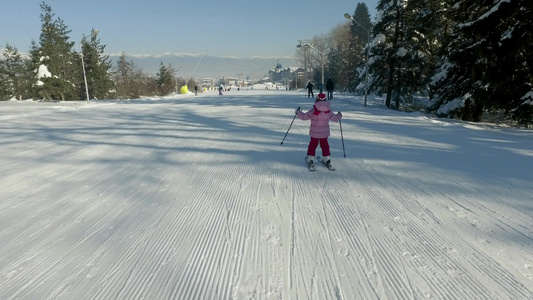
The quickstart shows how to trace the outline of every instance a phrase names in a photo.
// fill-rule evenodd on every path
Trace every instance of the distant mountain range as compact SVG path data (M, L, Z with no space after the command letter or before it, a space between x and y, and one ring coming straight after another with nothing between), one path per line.
M260 79L267 75L269 71L275 69L279 61L283 68L292 67L299 67L299 65L293 57L254 57L250 58L220 57L198 54L169 53L153 55L146 55L130 54L126 53L127 59L133 61L135 66L147 74L154 76L159 72L160 64L171 65L177 71L176 76L184 78L208 78L219 79L224 77L228 77L246 79ZM114 68L121 54L107 54ZM0 48L0 59L3 59L2 53L5 50ZM27 54L21 53L26 58Z
M192 77L197 78L208 78L219 79L224 77L228 77L246 79L260 79L267 75L269 71L275 69L278 62L285 68L290 67L297 67L298 65L294 59L289 57L277 58L270 58L258 57L248 58L218 57L200 54L177 54L169 53L158 55L136 55L126 53L127 59L133 61L135 66L147 74L155 76L159 71L161 64L166 65L171 65L177 72L178 77L188 78ZM108 54L114 68L121 54Z

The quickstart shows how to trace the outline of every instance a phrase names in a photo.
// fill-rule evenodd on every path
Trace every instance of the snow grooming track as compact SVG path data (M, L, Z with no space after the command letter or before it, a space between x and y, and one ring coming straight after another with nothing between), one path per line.
M382 186L387 186L387 189L376 190L366 186L359 187L371 197L368 208L374 211L367 216L362 215L362 220L371 220L370 216L382 216L367 227L381 228L372 230L373 234L369 235L375 264L382 267L377 270L381 287L377 290L396 292L392 294L386 294L381 296L392 299L413 298L415 293L410 282L404 279L411 279L417 282L428 282L427 288L420 291L423 295L444 298L451 294L460 299L475 299L482 295L504 299L524 287L514 280L507 280L510 274L496 266L496 262L485 254L456 238L454 229L446 227L446 223L438 219L419 202L411 201L414 195L407 195L403 192L414 180L409 178L410 174L405 174L400 178L389 181L371 175L367 177ZM508 281L504 286L494 287L476 279L481 276L488 277L499 281ZM464 274L478 273L478 276L471 277ZM406 273L406 270L419 270L416 272ZM526 294L520 294L519 298L528 296ZM403 265L403 268L394 269Z
M245 267L240 278L239 287L234 296L236 299L245 298L270 298L281 299L286 298L284 292L290 284L287 271L286 266L290 265L290 251L284 251L284 245L292 245L291 221L288 215L284 220L285 213L290 211L290 201L284 202L273 200L278 197L282 198L289 197L283 191L279 191L274 188L278 184L272 171L267 171L257 182L254 186L256 190L255 197L255 203L251 208L254 213L247 238L247 244L242 263ZM257 171L262 170L258 167Z
M243 198L249 195L239 179L230 184L225 180L219 179L229 175L231 179L246 175L234 174L238 171L224 165L219 171L207 174L203 170L191 178L191 183L199 180L204 181L204 187L192 201L194 206L192 211L205 212L206 214L198 219L191 221L211 225L199 227L197 232L191 234L191 244L190 255L184 258L182 274L175 279L175 283L171 285L173 291L168 297L172 299L184 299L231 298L231 283L238 279L233 277L240 273L240 262L236 253L240 253L244 247L246 232L242 222L239 218L247 213L248 208L245 204L247 200ZM210 191L219 191L218 196Z
M533 138L531 132L512 129L488 129L480 125L431 119L420 114L410 114L378 108L371 100L365 109L360 98L338 94L334 108L343 112L343 131L348 158L339 158L340 140L334 126L330 140L334 165L343 166L332 173L321 167L316 173L305 170L300 159L307 148L309 123L295 122L282 148L279 143L296 107L310 106L300 92L244 89L219 96L215 93L202 93L197 96L181 95L170 98L99 102L54 108L43 113L36 102L23 110L0 103L3 116L0 125L0 151L11 154L0 158L0 299L403 299L533 299L533 209L531 201L533 182L529 173L533 166Z

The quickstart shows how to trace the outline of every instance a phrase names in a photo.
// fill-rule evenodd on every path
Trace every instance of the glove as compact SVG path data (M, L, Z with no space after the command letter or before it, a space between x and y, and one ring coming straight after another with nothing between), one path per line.
M300 107L299 107L295 110L295 114L296 114L300 111Z
M338 113L341 117L342 115L342 114L339 110Z

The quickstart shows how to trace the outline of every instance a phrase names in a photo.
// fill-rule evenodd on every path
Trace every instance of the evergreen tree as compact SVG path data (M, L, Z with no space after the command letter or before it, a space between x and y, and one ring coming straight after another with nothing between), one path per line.
M446 25L441 17L442 10L438 5L445 5L441 2L434 0L400 0L386 1L382 0L378 5L379 16L374 28L376 38L372 47L372 54L375 58L372 63L371 70L373 77L372 89L380 94L386 93L386 106L390 108L392 100L396 109L400 108L401 103L412 100L416 94L428 94L429 83L435 69L437 54L440 49L439 42L442 35L442 26Z
M430 81L435 71L439 53L441 46L440 41L445 35L447 24L444 14L447 8L446 2L435 0L411 0L405 3L399 5L405 5L399 27L400 30L394 57L396 68L393 74L392 80L395 97L394 98L396 107L400 107L400 102L412 100L414 95L419 94L428 95Z
M110 77L109 71L111 68L111 62L109 62L109 56L104 54L105 45L101 45L100 40L98 37L98 31L93 29L89 40L84 36L82 40L82 49L81 53L83 56L88 87L90 98L103 99L109 98L110 92L113 86L113 82ZM82 99L86 97L85 94L86 91L83 79L80 84L81 88L80 94Z
M4 59L0 59L0 100L8 100L12 98L25 98L29 96L27 87L28 75L25 68L25 63L20 52L14 47L8 44L7 44L4 50L3 55Z
M371 47L369 46L372 39L372 35L371 31L373 27L370 18L369 10L365 3L358 3L352 17L352 22L350 28L353 37L350 41L350 47L353 49L350 54L350 59L352 62L350 66L353 71L347 74L350 78L350 90L365 93L370 89L370 83L367 82L370 75L370 70L368 70Z
M433 87L436 91L436 110L440 114L472 121L481 121L483 112L487 110L503 110L511 117L524 124L531 123L532 109L527 97L532 89L532 37L533 3L527 0L505 1L489 1L461 0L450 9L449 16L455 24L447 42L440 71L435 78Z
M353 19L358 23L352 22L351 31L357 38L360 43L361 47L369 42L372 37L368 35L368 31L371 31L373 24L372 24L368 8L365 3L358 3L354 12Z
M31 75L31 82L29 87L31 95L31 97L39 98L39 91L41 83L38 72L41 62L40 55L40 51L36 41L35 40L31 40L29 52L29 58L26 62L26 69Z
M158 94L161 96L169 95L170 94L174 91L175 85L174 75L174 71L171 65L165 66L161 61L159 71L157 74L157 79L156 79Z
M501 36L499 43L495 41L498 47L498 62L491 71L493 75L497 80L496 88L497 92L497 107L503 109L511 119L515 120L520 124L527 126L533 123L533 11L533 1L525 0L517 0L512 3L502 3L498 10L502 21L498 24L497 29Z
M30 54L34 63L38 61L40 65L45 66L52 76L44 77L39 79L42 83L38 88L38 96L49 100L54 99L77 99L75 84L77 83L80 73L74 61L75 54L72 49L74 43L69 41L69 35L70 31L60 18L55 19L51 7L43 1L40 5L42 11L41 16L42 27L38 46Z
M374 27L374 32L377 42L372 45L372 54L374 59L370 68L373 77L371 89L379 94L386 93L386 106L391 108L391 100L394 95L396 103L396 108L399 108L399 103L401 95L401 76L397 72L403 69L401 58L405 52L403 40L404 36L403 31L406 0L380 0L377 7L380 15Z

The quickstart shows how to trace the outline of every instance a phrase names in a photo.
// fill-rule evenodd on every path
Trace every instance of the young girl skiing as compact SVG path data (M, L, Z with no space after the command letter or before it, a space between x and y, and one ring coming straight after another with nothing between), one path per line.
M328 168L333 169L330 157L330 150L328 140L330 135L329 120L337 122L342 118L342 114L339 112L336 114L332 113L330 109L330 102L326 100L326 94L320 93L317 97L313 108L305 113L297 109L296 113L299 119L304 120L311 120L310 130L309 133L311 139L308 148L306 160L311 169L314 168L314 164L316 148L320 144L323 156L322 160Z

